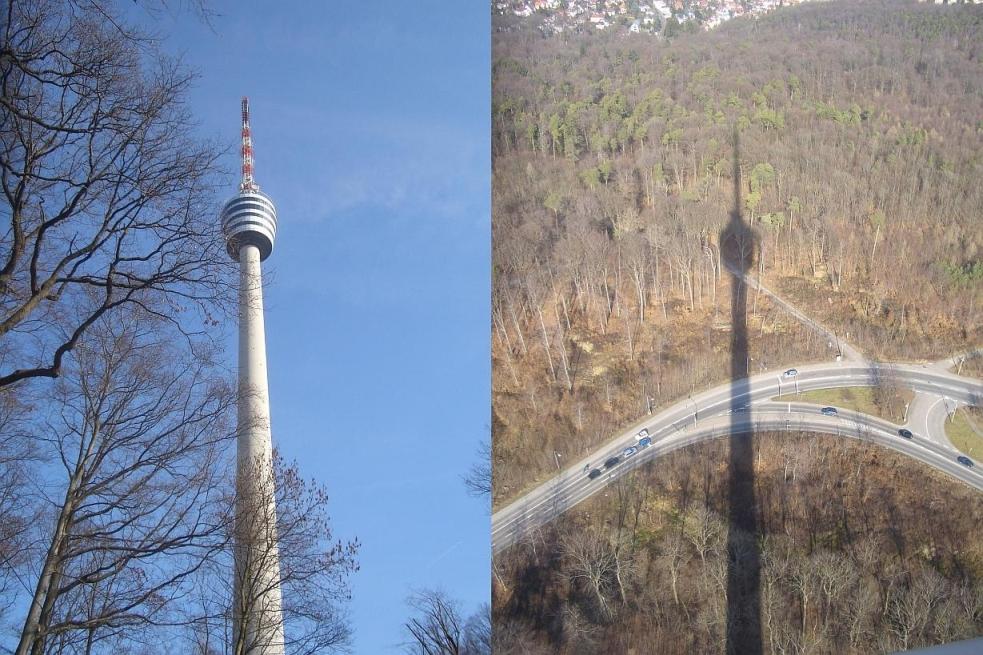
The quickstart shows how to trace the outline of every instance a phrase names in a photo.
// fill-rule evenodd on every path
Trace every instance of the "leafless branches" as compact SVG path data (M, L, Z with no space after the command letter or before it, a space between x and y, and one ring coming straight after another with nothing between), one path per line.
M491 447L489 441L483 441L480 446L478 452L478 459L472 466L468 474L464 477L464 482L469 494L476 497L481 497L490 498L492 487L492 474Z
M7 226L0 231L0 387L33 378L58 376L65 365L65 357L102 315L116 308L131 304L194 331L193 322L181 314L194 311L207 320L228 291L227 260L213 215L217 149L193 139L191 118L182 101L192 77L174 61L151 49L154 43L116 18L109 3L63 3L44 0L8 1L3 8L5 26L0 34L0 186L5 201L0 216Z
M222 579L234 581L231 592L227 586L211 600L225 606L228 620L224 626L214 626L213 640L221 642L222 634L232 634L230 652L240 655L268 645L263 640L282 640L287 653L298 654L344 651L351 637L345 606L349 596L348 576L358 570L356 557L359 546L357 540L346 542L333 540L327 509L327 492L315 481L302 479L296 464L287 464L275 454L272 469L259 462L255 467L254 477L268 478L269 484L254 486L254 493L240 497L236 510L239 517L236 523L236 567L233 575L231 551L224 557ZM282 622L282 628L258 631L256 623ZM270 602L273 597L281 605L282 619L270 613Z
M417 655L491 655L492 633L490 619L490 608L486 605L465 620L460 613L459 604L448 597L444 592L437 590L422 590L413 593L406 601L414 615L403 624L410 638L405 651Z
M111 640L116 644L138 643L144 631L156 626L181 625L187 618L179 599L189 592L189 582L202 565L224 549L227 540L228 496L223 487L226 448L234 434L233 413L235 396L225 379L204 358L195 364L178 357L163 332L153 329L163 321L136 308L108 313L91 327L56 385L50 402L29 424L22 436L33 451L44 454L49 463L34 469L42 519L31 527L38 547L31 552L37 572L16 653L23 655L53 652L91 641Z

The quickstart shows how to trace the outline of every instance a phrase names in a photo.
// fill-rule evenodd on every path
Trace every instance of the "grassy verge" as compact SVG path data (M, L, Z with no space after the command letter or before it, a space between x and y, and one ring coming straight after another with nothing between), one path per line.
M976 461L983 461L983 438L976 428L983 426L983 408L975 407L971 408L959 408L945 426L947 437L957 449L969 456Z
M913 400L914 394L911 390L902 388L882 391L880 399L876 389L871 387L847 387L808 391L797 394L785 394L772 399L781 402L806 402L837 407L873 415L898 424L904 423L905 406Z

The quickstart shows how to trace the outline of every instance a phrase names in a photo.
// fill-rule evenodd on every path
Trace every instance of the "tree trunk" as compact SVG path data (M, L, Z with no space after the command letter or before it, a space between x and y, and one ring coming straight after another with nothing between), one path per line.
M45 627L50 616L54 601L57 597L60 564L62 552L75 506L75 496L82 467L77 467L65 495L65 499L60 509L54 532L36 586L15 655L26 655L41 652L43 648Z
M552 381L557 381L555 369L550 350L550 345L541 309L537 306L536 310L540 321L542 338L544 343L544 349L547 357Z

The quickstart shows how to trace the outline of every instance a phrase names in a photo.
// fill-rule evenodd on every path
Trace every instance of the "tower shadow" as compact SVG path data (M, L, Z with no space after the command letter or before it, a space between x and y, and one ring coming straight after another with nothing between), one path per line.
M720 246L725 265L731 270L731 300L732 328L731 351L731 415L729 436L728 523L727 550L728 559L727 589L726 652L733 655L759 655L763 651L760 612L760 557L755 492L752 414L750 405L749 360L747 318L747 288L743 276L751 269L757 248L757 238L750 226L744 222L741 207L741 182L739 160L739 136L736 127L733 135L734 155L733 163L734 203L727 226L720 233Z

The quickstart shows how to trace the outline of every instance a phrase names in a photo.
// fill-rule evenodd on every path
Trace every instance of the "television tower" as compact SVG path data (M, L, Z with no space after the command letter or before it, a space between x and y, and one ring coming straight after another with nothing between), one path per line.
M254 182L248 98L242 97L242 178L238 194L226 203L221 212L221 222L229 255L240 264L239 300L238 405L234 600L233 631L234 651L252 655L283 655L284 645L274 483L272 468L272 450L262 293L261 262L271 254L276 234L276 210L272 201Z

